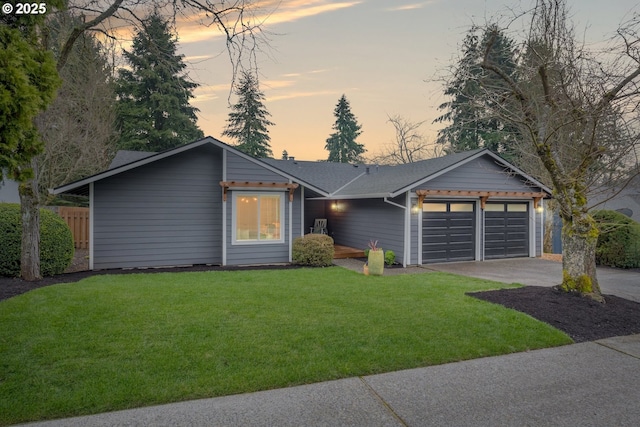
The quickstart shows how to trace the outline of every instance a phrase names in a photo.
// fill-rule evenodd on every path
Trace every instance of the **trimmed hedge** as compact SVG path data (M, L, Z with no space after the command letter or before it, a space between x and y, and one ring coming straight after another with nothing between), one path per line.
M600 233L597 244L596 253L596 263L600 265L623 268L635 268L640 267L640 223L639 223L619 212L607 210L602 210L594 213L593 217L596 221Z
M42 276L49 276L62 273L71 263L74 253L74 246L72 234L67 224L56 214L46 209L40 209L40 268ZM0 203L0 276L11 277L20 277L20 259L22 223L19 204Z
M292 260L294 264L317 267L331 266L333 262L334 252L334 242L332 238L326 235L320 234L308 234L304 236L295 238L293 242L292 251Z

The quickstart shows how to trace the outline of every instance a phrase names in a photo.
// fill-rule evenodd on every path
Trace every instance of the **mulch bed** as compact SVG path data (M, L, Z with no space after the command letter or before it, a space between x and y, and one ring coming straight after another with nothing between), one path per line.
M590 341L617 336L622 336L640 333L640 303L605 294L606 303L602 304L587 298L562 292L554 288L531 286L520 288L470 293L469 295L479 299L499 304L528 314L565 332L576 342ZM82 271L47 277L35 282L29 282L16 278L0 278L0 301L10 298L37 288L62 283L73 283L90 276L106 274L122 274L203 271L227 271L257 269L288 269L300 267L288 265L244 267L225 267L202 265L198 266L150 269Z
M530 315L565 332L576 342L592 341L617 336L622 336L640 333L640 303L610 295L604 295L606 303L599 303L589 298L561 291L555 288L532 286L527 286L522 288L508 289L471 293L467 294L479 299L502 305Z

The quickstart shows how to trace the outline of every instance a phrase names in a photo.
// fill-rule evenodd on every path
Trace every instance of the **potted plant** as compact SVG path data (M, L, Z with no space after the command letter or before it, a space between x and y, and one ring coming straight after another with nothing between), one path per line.
M369 249L368 260L369 274L374 275L383 275L384 267L384 253L382 249L377 246L378 242L377 240L375 241L371 240L369 243Z

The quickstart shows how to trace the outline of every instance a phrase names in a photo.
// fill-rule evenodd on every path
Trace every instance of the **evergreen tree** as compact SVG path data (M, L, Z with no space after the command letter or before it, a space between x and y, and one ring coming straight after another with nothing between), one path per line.
M332 162L349 163L361 162L360 156L365 152L364 145L356 143L356 139L361 133L361 127L357 122L356 118L351 111L349 102L343 94L334 110L334 114L336 120L332 128L334 131L326 141L325 149L329 151L328 161Z
M21 277L26 280L38 280L41 276L40 267L38 194L34 178L34 170L35 158L44 150L44 145L35 125L35 119L53 100L60 82L55 60L51 52L44 49L40 36L44 23L44 15L19 16L4 13L0 18L0 99L0 184L6 175L19 182L19 193L21 204L22 234L21 241ZM62 2L56 1L52 6L60 7Z
M480 40L476 28L470 30L463 43L461 58L451 80L447 84L444 94L451 97L451 100L438 106L440 110L447 110L444 114L435 119L434 123L451 122L448 126L439 131L437 142L441 144L449 144L447 151L458 152L481 148L488 148L509 157L512 143L517 134L515 127L502 121L491 114L492 107L487 105L488 99L481 96L484 86L494 86L498 89L505 84L480 66L490 34L497 37L492 43L495 48L490 51L491 61L501 67L508 76L515 76L516 70L514 42L494 27L487 27Z
M284 160L288 160L289 156L287 151L285 150L283 150L281 159Z
M275 124L267 119L270 115L263 103L264 95L259 89L258 81L251 73L244 71L241 76L235 93L239 98L237 103L232 106L223 135L235 139L238 143L237 148L242 151L252 156L261 158L273 156L269 142L270 138L267 127Z
M198 127L196 113L198 109L189 105L189 101L193 96L193 90L199 85L189 80L182 72L186 67L183 61L184 55L176 55L177 39L172 32L168 22L156 11L143 21L143 28L138 31L134 39L131 51L124 51L124 55L131 69L120 69L118 73L117 90L119 99L117 109L117 122L121 134L119 144L120 149L147 151L161 151L189 143L203 137L203 133Z

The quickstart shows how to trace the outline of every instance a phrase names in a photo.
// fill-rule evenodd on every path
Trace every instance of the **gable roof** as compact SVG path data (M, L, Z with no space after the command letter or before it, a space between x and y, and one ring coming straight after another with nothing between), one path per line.
M535 186L550 194L551 190L488 149L477 149L469 151L457 153L407 164L389 166L385 165L354 165L326 162L313 162L269 159L260 159L302 180L312 182L330 194L326 197L331 199L346 198L361 198L394 197L407 191L416 186L435 178L482 156L489 156L498 163L510 169Z
M53 194L69 193L73 194L88 195L91 183L207 144L211 144L233 153L286 178L299 183L319 194L321 198L334 199L395 197L419 185L435 178L482 156L489 156L498 163L521 176L524 180L550 194L551 190L488 149L480 149L457 153L413 163L393 166L363 165L356 165L340 163L267 159L256 159L210 136L195 142L159 153L127 151L118 151L108 170L56 188L52 190Z
M81 179L55 188L56 189L50 190L52 194L60 194L65 193L88 196L89 194L89 184L159 160L205 145L213 145L225 150L227 150L249 161L291 180L296 180L322 195L329 195L324 191L319 189L312 184L296 178L260 160L246 154L214 138L209 136L192 143L158 153L146 152L137 152L137 154L130 154L135 152L124 152L116 162L117 154L108 170Z

